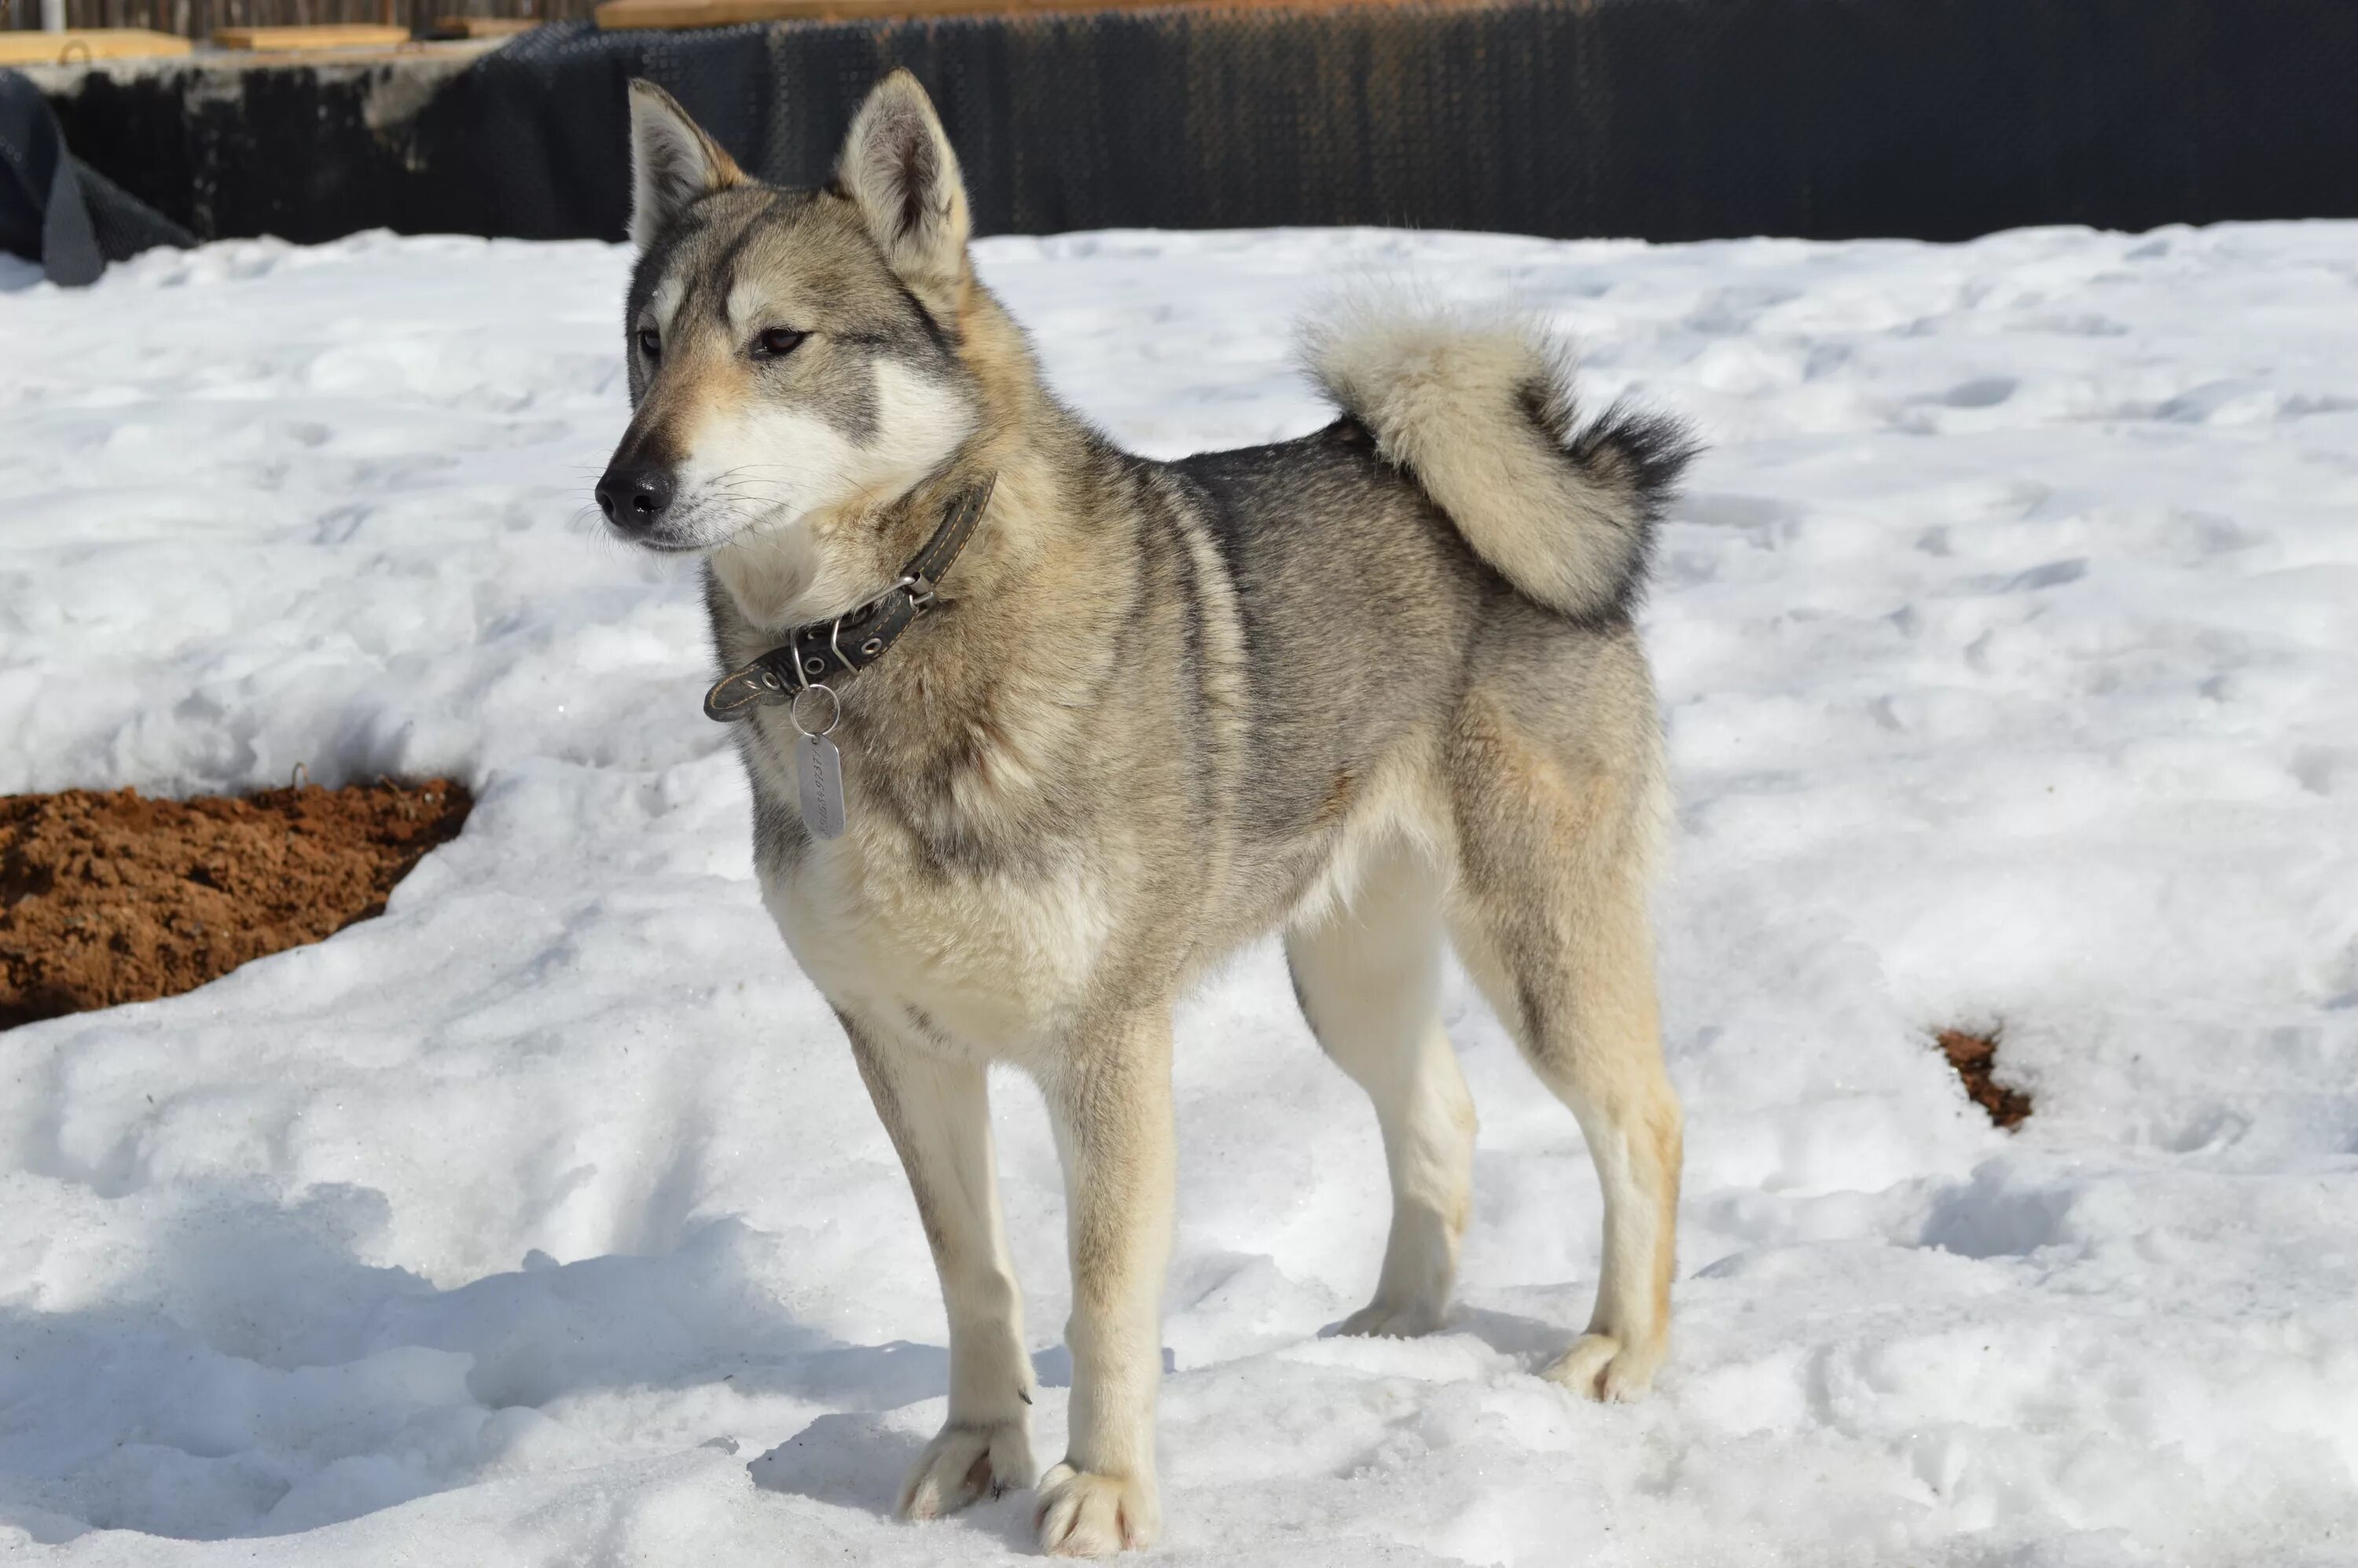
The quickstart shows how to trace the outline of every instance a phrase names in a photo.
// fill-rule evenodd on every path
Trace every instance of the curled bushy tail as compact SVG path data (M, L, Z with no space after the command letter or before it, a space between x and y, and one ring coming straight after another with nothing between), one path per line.
M1632 607L1642 589L1654 527L1696 447L1680 422L1617 405L1584 427L1578 419L1570 349L1531 324L1474 324L1442 315L1358 308L1314 323L1303 339L1307 366L1336 404L1371 430L1382 456L1405 470L1452 521L1473 550L1526 596L1570 617L1587 620Z

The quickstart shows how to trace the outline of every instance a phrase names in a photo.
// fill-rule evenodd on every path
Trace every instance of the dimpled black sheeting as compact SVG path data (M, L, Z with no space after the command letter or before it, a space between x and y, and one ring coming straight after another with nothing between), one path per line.
M1560 0L1467 8L1377 7L1299 13L1191 9L602 33L585 22L550 24L410 95L384 92L383 69L251 69L235 94L184 92L176 70L88 81L56 105L76 151L139 197L206 237L268 232L310 241L369 227L541 237L621 237L626 210L624 81L644 73L669 89L751 171L788 185L823 180L857 101L885 69L909 65L934 93L964 161L979 232L1357 223L1671 240L1746 235L1965 237L2009 226L2069 222L2133 230L2167 222L2358 213L2358 6L2348 0Z

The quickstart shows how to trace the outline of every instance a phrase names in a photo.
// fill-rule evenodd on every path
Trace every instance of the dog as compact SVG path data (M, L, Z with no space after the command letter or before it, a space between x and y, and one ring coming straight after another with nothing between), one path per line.
M1192 984L1249 940L1280 930L1300 1003L1320 1046L1373 1098L1394 1197L1374 1295L1340 1332L1417 1336L1443 1325L1467 1215L1476 1114L1438 1014L1445 941L1585 1136L1604 1193L1604 1260L1593 1318L1545 1376L1608 1400L1643 1393L1666 1354L1682 1120L1660 1051L1647 884L1669 800L1656 702L1634 618L1654 529L1692 449L1677 422L1622 407L1584 417L1564 350L1534 329L1363 306L1310 328L1305 356L1338 417L1300 439L1162 463L1126 454L1055 401L1016 322L975 276L961 165L924 89L902 70L865 99L824 189L784 190L753 180L658 87L631 83L633 271L624 320L633 417L595 493L612 529L644 549L700 555L720 678L706 711L738 723L763 898L797 963L828 1000L909 1179L947 1306L948 1415L900 1487L898 1512L923 1519L1033 1482L1031 1365L995 1188L985 1069L1011 1063L1044 1092L1068 1187L1072 1377L1066 1454L1037 1482L1037 1537L1047 1552L1092 1556L1152 1543L1161 1524L1154 1459L1161 1303L1174 1206L1173 1007Z

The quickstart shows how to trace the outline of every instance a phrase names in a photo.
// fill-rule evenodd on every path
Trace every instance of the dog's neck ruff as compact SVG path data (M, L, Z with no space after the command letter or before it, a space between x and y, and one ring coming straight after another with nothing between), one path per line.
M705 716L724 723L747 719L760 707L790 704L805 690L845 679L881 659L905 630L935 604L935 589L972 537L987 508L996 481L994 475L953 497L939 525L889 588L840 616L793 627L782 643L725 676L705 695Z

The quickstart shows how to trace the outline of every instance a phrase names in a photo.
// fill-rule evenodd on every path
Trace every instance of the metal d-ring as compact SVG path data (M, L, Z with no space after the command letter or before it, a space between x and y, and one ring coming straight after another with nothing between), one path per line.
M839 721L841 714L839 697L827 686L822 683L805 685L795 693L789 705L789 719L799 734L823 736L828 735ZM799 718L799 705L803 697L814 693L825 693L831 704L830 718L826 727L815 731L806 727Z

